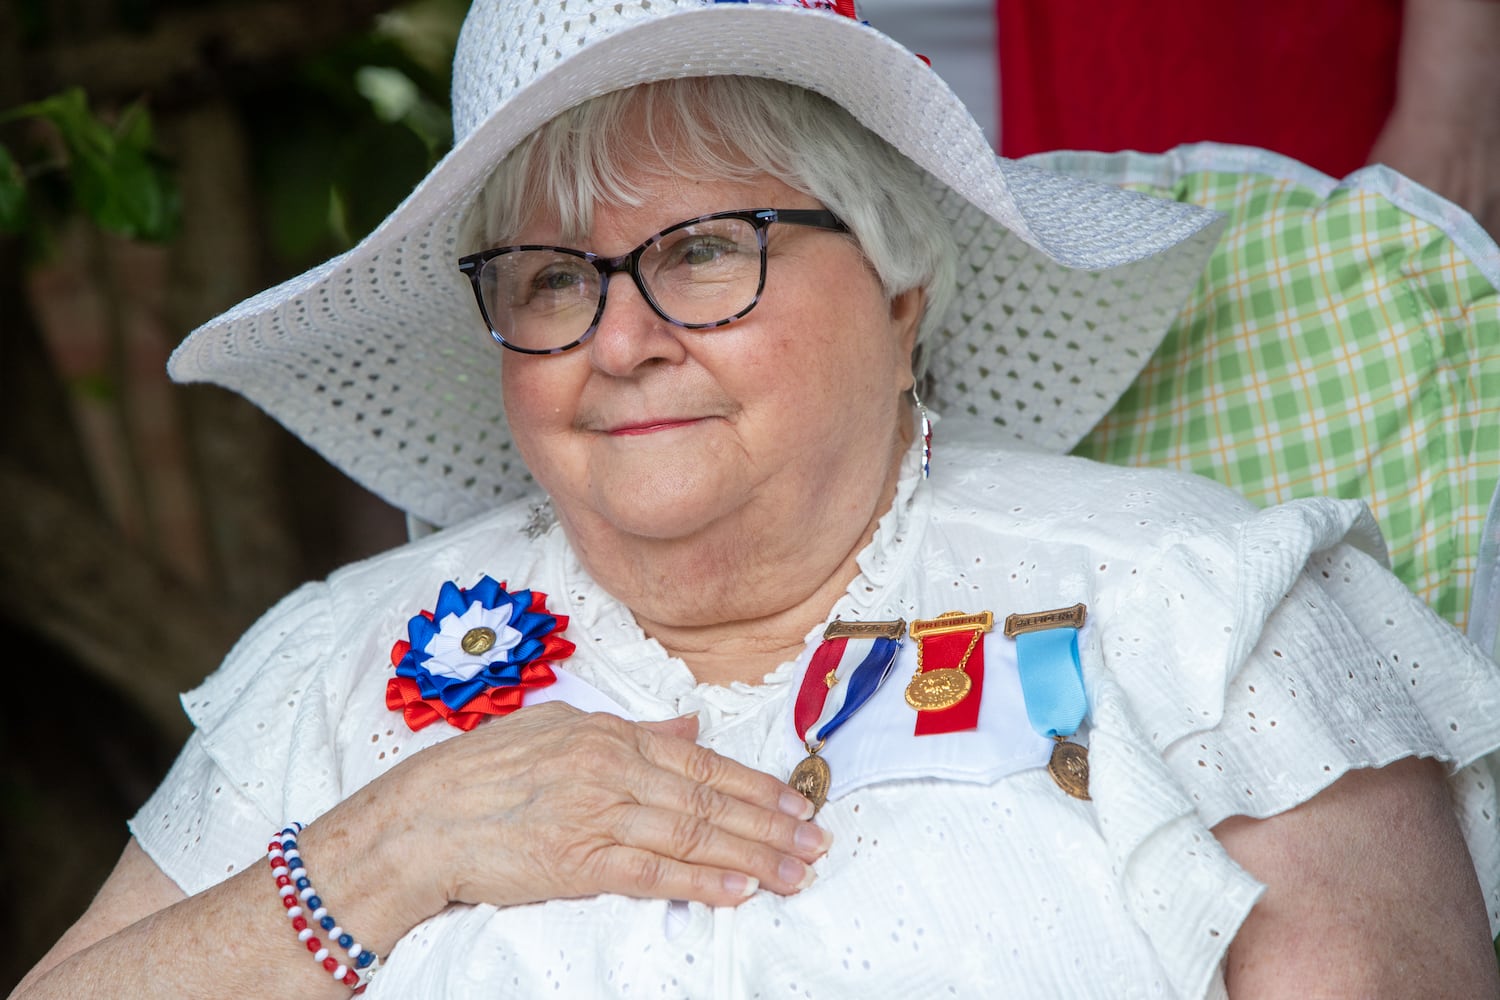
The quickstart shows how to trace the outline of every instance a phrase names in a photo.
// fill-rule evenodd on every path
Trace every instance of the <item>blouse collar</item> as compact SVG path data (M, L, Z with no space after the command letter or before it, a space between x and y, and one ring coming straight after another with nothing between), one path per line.
M711 685L698 683L685 663L642 632L631 611L590 577L560 530L554 530L546 541L555 548L550 554L564 570L566 612L570 617L568 636L579 648L566 667L580 678L604 691L640 718L661 718L688 712L706 713L704 726L742 714L775 695L792 681L793 661L784 662L756 684ZM892 505L880 519L869 543L856 555L857 572L827 618L838 616L850 620L892 616L879 610L889 603L888 593L917 552L931 493L923 481L920 434L903 457ZM815 642L823 631L821 622L807 635L807 643Z

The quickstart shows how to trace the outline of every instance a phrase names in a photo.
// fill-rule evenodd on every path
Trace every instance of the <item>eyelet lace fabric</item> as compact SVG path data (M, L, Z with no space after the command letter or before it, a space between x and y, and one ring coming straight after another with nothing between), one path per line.
M1417 754L1445 760L1493 925L1500 921L1500 847L1495 789L1486 755L1500 743L1498 670L1377 568L1383 555L1364 508L1349 501L1304 501L1260 512L1205 480L1026 453L969 448L947 423L931 481L922 482L909 455L895 502L858 560L859 573L834 611L848 618L926 617L947 610L1035 611L1060 591L1088 593L1091 623L1081 650L1091 706L1092 803L1068 799L1039 768L988 781L921 778L875 782L828 803L818 818L836 837L812 887L788 899L762 892L735 910L606 896L509 908L453 907L413 929L393 951L370 992L373 997L532 995L709 997L1065 995L1085 998L1219 996L1221 959L1261 890L1221 850L1209 829L1228 815L1270 816L1307 800L1347 771ZM796 667L786 663L757 685L702 686L584 573L559 530L527 539L528 503L522 502L355 566L292 594L241 641L219 672L183 700L199 728L167 781L131 824L144 849L189 893L255 861L265 830L290 815L312 819L400 760L456 732L408 731L382 703L389 645L413 610L447 578L466 584L483 572L546 592L579 649L565 667L643 719L699 712L706 746L778 776L795 763L786 738Z

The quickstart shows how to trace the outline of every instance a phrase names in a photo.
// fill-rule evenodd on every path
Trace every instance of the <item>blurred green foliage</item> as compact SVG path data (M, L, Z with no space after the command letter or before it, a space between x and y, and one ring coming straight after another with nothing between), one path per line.
M307 62L278 85L258 89L254 105L244 108L264 210L270 248L277 264L289 273L309 267L350 247L378 224L423 177L452 144L448 107L449 63L467 0L418 0L379 18L375 29Z
M295 65L290 72L271 72L233 81L229 94L248 138L271 269L282 274L301 270L345 250L375 226L415 186L452 143L448 112L449 62L468 0L412 0L379 17L373 28ZM54 224L79 212L105 231L144 241L168 241L176 234L181 209L170 163L157 147L145 97L113 115L95 114L83 90L74 88L0 114L0 234L22 235L35 254L46 254ZM29 3L21 2L19 19L25 35L36 30Z
M17 234L24 224L26 196L24 177L19 166L4 146L0 144L0 232Z
M112 124L91 112L85 94L75 87L62 93L0 114L0 123L37 120L51 124L59 143L34 142L18 157L0 145L0 231L21 234L45 224L45 214L80 211L106 231L141 240L162 241L170 239L178 224L180 202L163 160L155 153L150 114L140 101L127 107Z

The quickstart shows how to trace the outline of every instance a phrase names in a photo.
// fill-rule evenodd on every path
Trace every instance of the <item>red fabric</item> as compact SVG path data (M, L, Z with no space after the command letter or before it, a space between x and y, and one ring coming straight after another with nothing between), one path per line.
M816 650L804 675L794 706L794 727L799 739L805 734L812 738L808 730L818 719L826 703L828 694L831 689L826 680L830 671L836 670L844 654L848 640L844 636L822 642Z
M522 667L520 684L506 687L494 687L477 695L458 711L453 710L438 699L424 699L415 680L408 677L392 677L387 682L386 702L388 709L401 712L406 723L414 732L438 721L445 721L465 732L470 731L487 717L506 715L523 706L524 690L547 686L555 682L556 676L547 664L538 659Z
M1013 157L1053 149L1162 151L1182 143L1208 140L1261 146L1293 157L1340 177L1362 166L1394 102L1400 23L1400 0L1256 0L1249 2L1158 0L1133 4L1098 0L996 0L1001 116L1001 153Z
M984 674L984 640L981 634L964 666L964 671L971 679L971 688L963 700L947 709L917 712L914 732L916 736L931 735L969 730L977 727L982 698ZM973 630L923 637L922 672L940 669L958 667L974 636Z

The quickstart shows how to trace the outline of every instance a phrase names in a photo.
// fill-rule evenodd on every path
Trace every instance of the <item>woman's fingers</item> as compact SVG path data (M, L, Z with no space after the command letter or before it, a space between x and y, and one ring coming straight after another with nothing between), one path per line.
M758 880L739 871L685 863L652 851L616 845L599 852L596 863L600 891L636 897L689 900L713 906L735 906L752 896L759 887Z
M803 820L811 819L815 811L812 803L785 783L761 771L755 770L687 740L672 737L636 726L642 756L670 772L674 772L697 784L748 803Z
M654 722L637 723L642 729L662 735L675 737L691 742L696 741L699 729L699 722L696 715L685 715L676 718Z
M697 729L692 719L647 725L630 724L611 717L595 717L575 731L570 749L593 762L588 779L596 795L608 797L611 784L627 796L610 808L585 811L593 835L574 843L585 850L572 856L581 867L591 868L587 880L630 895L687 898L720 905L746 890L744 878L781 895L801 891L815 878L810 864L827 852L832 836L811 822L812 804L780 780L699 746L683 736ZM682 737L674 732L686 720ZM609 767L606 754L619 762Z
M743 800L719 791L716 787L659 768L646 770L633 782L636 799L644 806L679 819L679 832L668 841L654 840L651 846L665 846L675 857L696 861L702 858L691 853L704 833L719 831L734 839L734 843L769 849L805 862L812 862L826 853L832 842L831 833L780 808ZM735 868L739 864L733 857L719 855L711 862ZM776 883L758 870L753 872L769 887Z
M660 766L645 771L641 780L651 787L636 787L637 798L644 803L695 818L749 842L768 846L806 862L817 860L831 847L831 835L809 821L815 810L809 801L778 779L688 742L643 734L642 755Z
M406 766L423 802L416 812L437 822L435 854L448 900L501 905L612 892L634 896L689 899L715 905L732 905L762 887L785 895L807 887L813 876L810 864L825 853L832 838L809 821L813 806L780 780L695 745L696 718L643 725L548 704L526 709L416 755Z
M764 888L785 895L803 890L816 877L809 862L823 855L831 838L812 824L798 824L802 829L785 838L778 835L775 843L742 837L730 831L731 824L702 818L682 811L641 806L621 806L614 812L613 839L621 846L639 849L661 858L720 871L738 872L756 880ZM785 841L800 838L807 845L791 851Z

